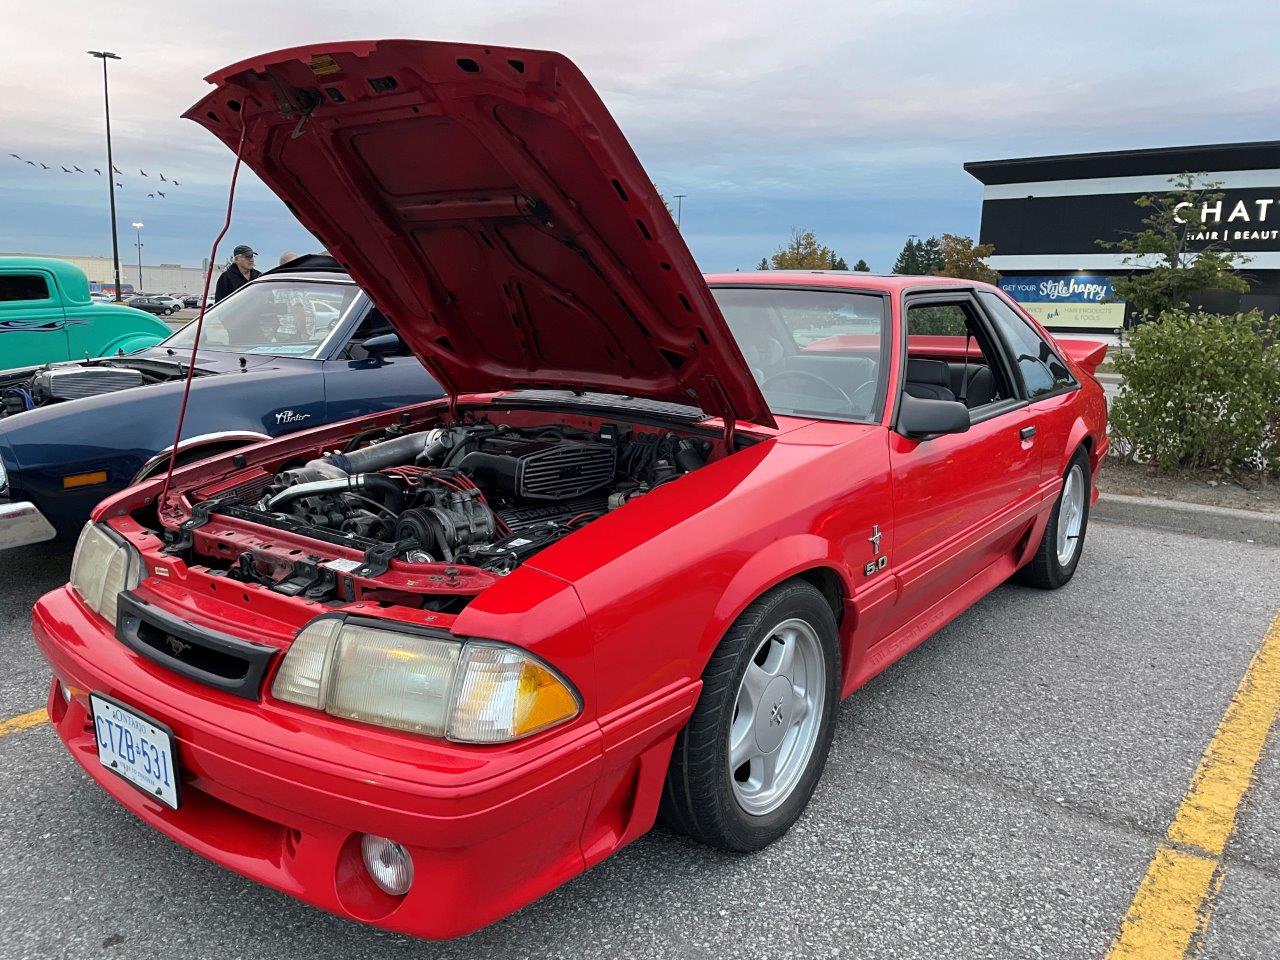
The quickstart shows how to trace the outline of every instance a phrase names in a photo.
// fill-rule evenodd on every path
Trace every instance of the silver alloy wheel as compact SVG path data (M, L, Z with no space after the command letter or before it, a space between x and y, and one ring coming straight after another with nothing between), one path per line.
M1066 567L1070 564L1078 549L1085 508L1085 486L1084 471L1080 464L1076 463L1071 468L1067 475L1062 492L1057 522L1056 541L1057 558L1060 566Z
M785 620L770 630L749 661L738 690L728 741L728 767L735 799L746 813L760 817L778 808L792 792L807 767L820 731L826 696L825 658L815 627L800 618Z

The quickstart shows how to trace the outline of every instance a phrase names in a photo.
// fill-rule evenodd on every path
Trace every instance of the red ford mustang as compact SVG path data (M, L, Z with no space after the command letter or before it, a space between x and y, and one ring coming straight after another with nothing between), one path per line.
M1092 373L1106 348L1053 339L994 287L959 280L814 272L701 275L650 181L593 89L564 56L529 50L387 40L287 50L225 68L192 116L244 157L361 283L448 392L448 399L297 434L183 468L165 498L158 479L104 501L80 538L70 584L43 597L34 610L34 634L54 673L48 711L69 751L97 783L154 828L226 867L344 916L424 937L456 937L512 912L637 838L660 817L672 828L726 850L754 851L783 835L804 809L825 764L838 702L1010 576L1046 589L1066 584L1080 560L1097 470L1107 447L1104 396Z

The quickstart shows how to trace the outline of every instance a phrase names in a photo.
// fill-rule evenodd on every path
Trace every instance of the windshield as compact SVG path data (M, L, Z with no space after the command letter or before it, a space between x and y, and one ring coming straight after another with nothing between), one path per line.
M878 421L883 395L886 300L878 294L817 289L754 287L713 287L713 294L769 406L774 414L863 422Z
M207 310L200 347L216 351L313 358L360 291L354 284L311 281L270 279L252 282ZM164 347L190 351L195 334L194 321L165 341Z

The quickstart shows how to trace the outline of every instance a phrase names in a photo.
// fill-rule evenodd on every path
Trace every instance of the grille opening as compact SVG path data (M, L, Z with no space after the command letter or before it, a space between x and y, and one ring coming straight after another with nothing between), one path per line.
M202 673L233 681L243 680L249 675L250 663L246 660L228 653L208 648L188 639L178 637L159 626L140 619L136 635L142 643L172 659L177 660Z

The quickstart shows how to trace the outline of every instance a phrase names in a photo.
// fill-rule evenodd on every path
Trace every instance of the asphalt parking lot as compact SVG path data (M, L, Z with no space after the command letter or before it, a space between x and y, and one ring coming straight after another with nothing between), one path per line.
M828 768L812 806L788 838L748 858L719 854L658 831L511 918L455 944L420 943L339 920L216 868L142 826L82 775L44 724L0 734L0 957L514 958L519 957L1106 957L1198 766L1280 605L1280 549L1100 523L1090 527L1086 556L1072 585L1052 594L1005 585L844 704ZM1211 919L1194 938L1189 957L1252 958L1280 956L1280 751L1273 732L1214 874ZM69 558L29 549L6 557L0 596L0 719L22 715L43 704L48 675L29 638L30 602L64 578Z

